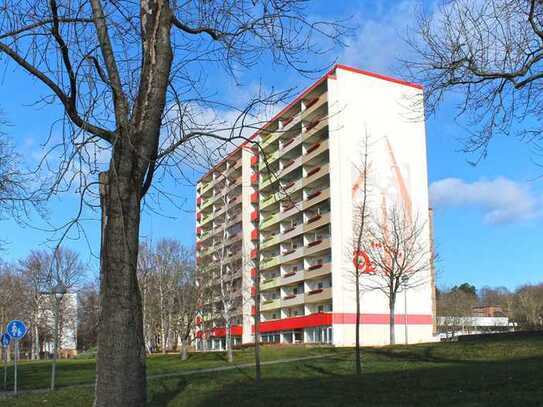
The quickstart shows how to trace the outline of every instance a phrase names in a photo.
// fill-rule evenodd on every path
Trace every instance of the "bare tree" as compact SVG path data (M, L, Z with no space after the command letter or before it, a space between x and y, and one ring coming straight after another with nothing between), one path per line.
M369 260L364 250L365 246L365 241L368 237L369 197L369 193L368 180L371 167L369 159L369 137L366 133L362 143L362 147L361 162L355 164L357 175L356 186L353 190L353 240L352 245L348 251L347 256L352 256L354 268L353 273L355 289L356 312L355 335L355 346L356 374L360 376L361 372L360 328L361 308L360 310L361 294L361 273L371 273ZM360 194L360 199L355 198Z
M193 166L194 158L202 158L195 146L205 144L202 138L213 138L227 144L245 138L239 129L247 126L246 120L261 102L274 104L285 98L283 93L257 98L237 110L241 113L233 125L217 126L217 121L206 120L197 107L212 108L228 106L227 102L208 97L205 80L212 70L234 75L241 69L250 68L266 58L276 63L283 63L300 72L310 72L304 64L309 54L325 51L326 39L337 43L344 31L339 25L310 20L307 16L304 0L223 0L199 2L177 2L142 0L138 5L124 0L108 3L101 0L73 1L61 4L54 0L43 3L38 0L25 3L6 0L0 9L0 54L43 84L52 94L41 99L45 103L59 103L66 113L50 142L50 153L61 158L50 189L51 194L73 189L81 192L81 208L99 195L102 213L101 276L100 298L101 312L98 343L95 403L96 407L116 405L143 406L146 396L145 363L141 301L136 274L139 243L140 216L143 199L150 189L162 195L153 179L172 175L183 180L183 171ZM80 222L82 208L74 219L67 223L62 236L73 230L83 233ZM43 169L53 163L45 159Z
M187 350L188 346L191 342L192 335L199 309L198 305L201 298L201 285L197 284L195 269L195 265L190 252L188 250L184 250L178 266L176 281L175 311L176 313L175 328L181 343L181 359L184 360L188 359Z
M525 285L516 290L513 302L513 316L520 326L526 329L543 329L543 284L539 284L537 285Z
M483 157L491 140L497 135L518 134L523 141L539 144L543 135L540 119L543 113L543 2L539 0L489 0L485 1L454 0L445 2L431 15L421 14L414 34L407 39L415 55L403 63L415 79L425 85L425 107L430 113L434 112L447 93L453 92L462 99L458 106L458 115L466 117L472 134L466 141L465 149L470 152L479 150Z
M51 294L52 288L61 283L69 291L75 289L85 276L86 270L75 251L60 247L52 252L46 251L33 251L20 262L22 276L28 288L28 292L32 338L32 358L36 360L39 356L40 342L40 331L47 335L51 329L50 315L54 313L55 305L51 302L56 301ZM73 311L59 302L59 318L61 322L69 316L64 313ZM62 327L65 325L61 323L59 337L62 343Z
M78 307L77 311L78 315L77 318L78 322L77 333L77 342L78 350L87 351L96 347L97 341L99 306L99 298L98 287L96 283L88 283L79 290Z
M445 333L447 338L450 336L454 337L457 331L464 331L471 323L472 309L477 303L477 297L475 293L458 287L453 287L452 289L440 291L437 300L437 312L439 324L439 330Z
M419 222L417 218L413 219L411 215L402 208L394 207L385 211L382 218L376 217L372 219L369 228L369 238L364 243L364 250L371 264L375 271L372 275L365 278L363 284L365 289L381 291L388 299L389 313L390 344L395 344L395 310L397 295L405 290L417 287L429 281L432 264L435 259L428 239L427 226Z

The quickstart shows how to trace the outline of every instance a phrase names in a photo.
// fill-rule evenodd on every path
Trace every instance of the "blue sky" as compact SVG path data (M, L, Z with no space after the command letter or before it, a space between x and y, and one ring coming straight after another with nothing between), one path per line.
M475 167L468 162L476 158L461 152L461 140L467 133L464 123L454 121L455 99L450 96L438 113L427 121L429 180L431 186L436 245L440 256L438 282L440 286L449 286L467 281L481 287L485 285L515 287L522 284L542 280L541 228L543 221L543 182L536 179L543 171L533 163L530 147L512 139L496 139L491 145L488 157ZM402 34L413 21L413 7L419 3L410 1L371 1L338 0L334 2L316 1L311 12L322 17L350 17L357 27L353 36L347 40L347 48L315 61L323 66L337 56L338 62L381 73L399 75L394 67L396 58L404 56L405 46L400 39ZM26 75L8 66L0 75L0 107L13 125L7 129L29 165L35 164L42 151L41 145L47 136L52 121L60 116L60 109L50 107L38 108L31 104L46 92L42 86L28 79ZM188 245L194 243L194 188L186 182L185 185L170 186L183 202L183 209L179 210L166 204L160 209L165 216L147 213L143 216L141 236L156 240L162 237L173 237ZM259 83L269 90L295 86L300 90L313 82L281 67L273 67L265 62L240 74L242 87L221 79L208 82L224 99L239 100L249 96ZM0 222L0 239L9 241L7 248L0 255L4 260L13 261L27 254L31 248L47 247L50 234L5 220ZM80 251L83 258L96 267L96 260L89 255L89 245L97 254L99 237L98 222L88 220L85 224L89 244L83 239L68 242L68 246ZM50 202L51 222L58 224L76 209L77 195L71 192ZM426 6L431 10L432 4L427 2Z

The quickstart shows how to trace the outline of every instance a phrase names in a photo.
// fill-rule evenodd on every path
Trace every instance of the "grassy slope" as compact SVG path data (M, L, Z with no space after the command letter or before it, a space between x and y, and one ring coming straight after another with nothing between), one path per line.
M253 370L247 369L177 378L151 381L149 402L151 406L331 406L354 405L377 406L537 406L543 405L543 337L521 339L491 340L469 343L436 344L405 347L401 346L364 350L363 378L353 376L352 350L334 350L334 357L265 367L263 383L257 386L253 381ZM11 406L73 406L76 402L78 407L91 405L93 392L89 389L64 389L53 394L26 396L10 401ZM225 364L215 355L193 355L188 367L170 357L154 357L149 360L150 373L171 371L175 369ZM316 349L266 349L266 359L291 357L327 351ZM239 359L249 360L252 353L244 351L239 354Z

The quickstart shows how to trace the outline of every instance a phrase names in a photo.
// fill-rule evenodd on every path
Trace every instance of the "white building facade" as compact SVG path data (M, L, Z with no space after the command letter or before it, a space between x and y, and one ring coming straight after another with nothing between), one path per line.
M260 284L261 335L264 342L298 343L322 343L344 346L354 346L356 314L352 256L354 209L361 198L359 169L363 156L363 142L369 137L368 159L372 170L368 174L368 183L371 187L371 210L376 212L400 206L423 224L425 245L431 250L431 221L429 212L425 130L423 115L414 111L413 106L422 106L422 88L418 85L338 64L253 136L253 142L241 146L200 180L197 187L197 262L201 270L205 269L211 282L216 278L217 250L226 246L229 278L239 279L240 306L233 321L232 334L242 343L254 342L255 284ZM408 343L433 341L434 326L434 269L430 263L423 283L407 290L405 301L402 292L396 304L396 338L404 338L406 326ZM389 319L388 298L381 292L374 290L361 293L361 340L363 345L384 345L389 343ZM196 336L214 343L224 337L224 324L212 312L214 305L211 299L204 307ZM256 281L256 265L260 267L261 281Z

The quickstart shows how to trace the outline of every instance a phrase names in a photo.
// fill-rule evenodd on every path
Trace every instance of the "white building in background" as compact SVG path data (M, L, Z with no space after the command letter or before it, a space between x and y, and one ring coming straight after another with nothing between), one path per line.
M78 295L75 293L66 293L62 299L60 308L59 331L59 352L62 357L69 357L77 355L77 325ZM44 295L44 299L43 303L46 304L43 311L43 317L48 330L51 334L43 344L43 352L53 353L55 344L54 340L55 320L55 301L51 295Z
M437 316L437 322L440 338L443 339L451 338L464 335L470 335L490 333L494 333L511 332L515 330L516 324L509 320L508 316L471 316L465 317Z
M255 284L261 284L261 333L263 341L287 343L326 343L338 346L352 346L355 342L355 293L352 275L353 261L346 253L353 240L353 209L360 198L358 165L362 162L362 144L366 134L370 136L371 189L374 212L401 205L424 225L427 246L431 245L425 127L422 114L415 118L411 107L416 101L422 105L422 88L418 85L341 65L337 65L278 114L253 136L265 153L267 163L262 158L262 153L246 142L199 180L197 187L197 261L201 270L205 269L211 281L217 281L218 251L226 243L228 276L236 281L241 307L237 310L232 331L237 343L254 342L254 302ZM433 268L429 267L425 283L407 291L407 313L404 307L403 294L399 295L396 305L396 337L403 341L406 313L409 343L433 341L434 287ZM373 291L362 294L361 340L364 345L384 345L389 343L389 320L388 299L381 292ZM209 300L204 306L202 318L198 319L197 337L207 341L208 348L220 347L225 334L224 324L213 315L214 300ZM260 259L261 281L255 281L254 259Z

